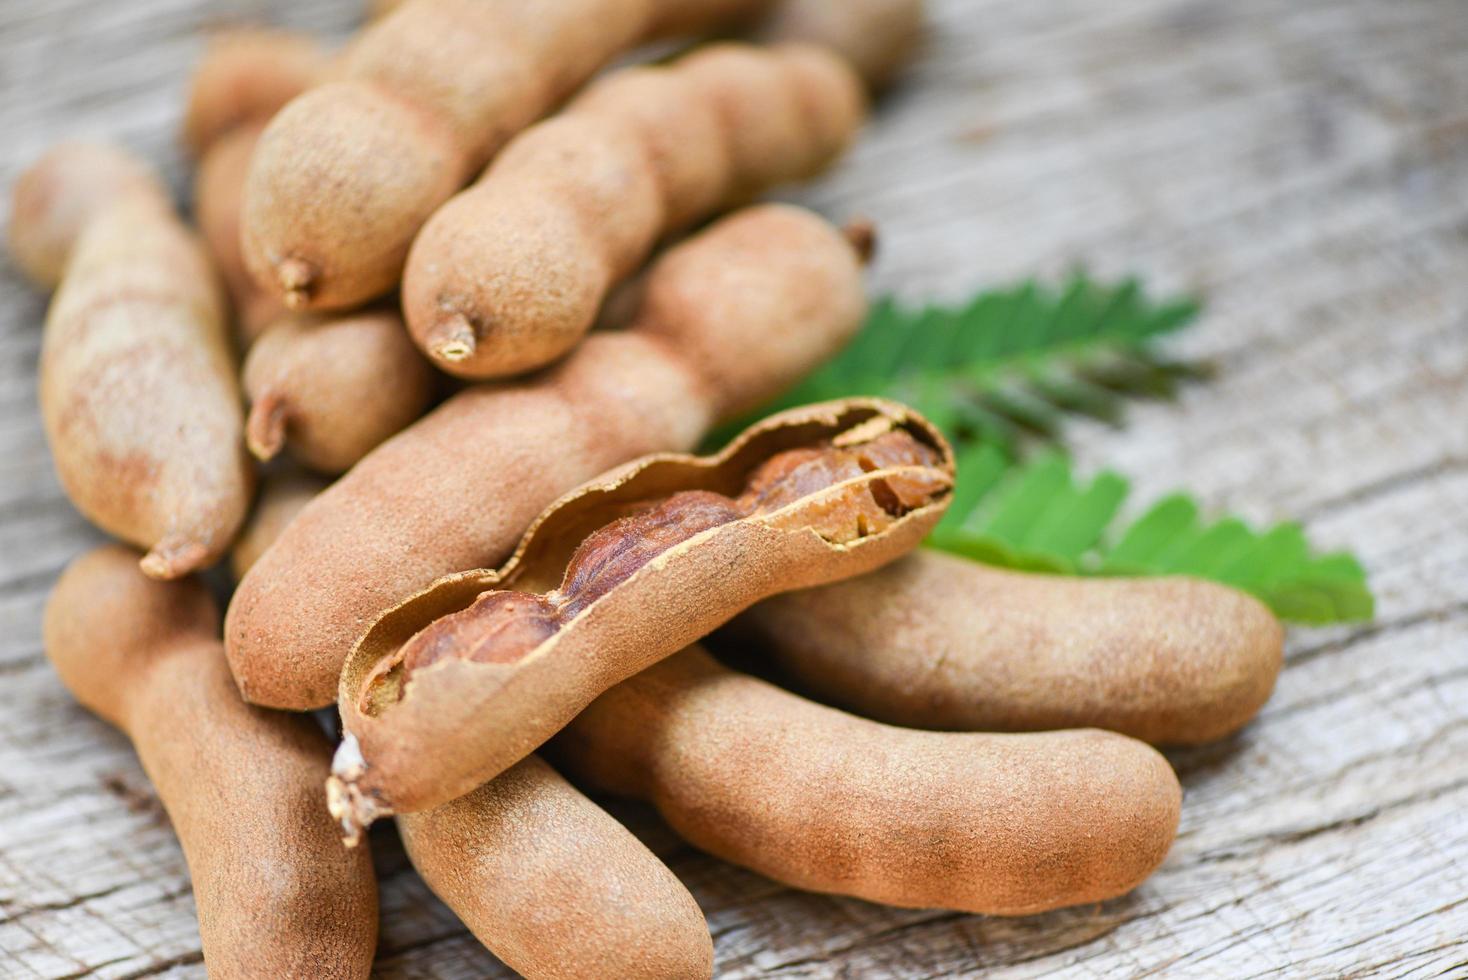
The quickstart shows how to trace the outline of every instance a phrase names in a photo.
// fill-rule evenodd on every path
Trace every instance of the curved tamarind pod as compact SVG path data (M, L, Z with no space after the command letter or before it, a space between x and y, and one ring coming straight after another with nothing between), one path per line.
M938 907L994 915L1022 915L1113 898L1134 888L1164 861L1178 826L1182 790L1166 759L1147 744L1111 732L1077 730L1030 734L938 733L895 728L814 704L762 681L724 668L695 646L612 688L578 716L552 745L553 755L577 778L601 790L649 800L680 835L699 848L793 886L904 907Z
M1268 699L1282 665L1283 630L1268 608L1246 594L1217 584L1181 577L1146 579L1081 579L1001 570L925 549L862 579L773 598L745 613L732 629L758 645L805 690L855 712L890 723L922 728L982 731L1033 731L1073 727L1105 728L1158 744L1195 744L1219 738L1246 724Z
M242 370L244 392L251 403L246 425L247 444L254 456L267 461L285 447L305 466L328 475L344 472L378 445L420 417L433 395L433 371L408 338L400 316L393 310L378 309L326 318L294 314L274 323L251 348Z
M794 46L768 50L728 43L697 51L666 67L630 67L594 84L561 114L528 129L510 142L479 181L438 209L416 238L403 274L403 309L414 339L441 369L466 378L498 377L524 372L558 359L586 334L610 288L633 272L662 235L775 184L816 174L846 147L864 117L860 82L838 58L818 48Z
M708 5L669 0L411 0L368 26L337 60L329 82L300 95L277 115L263 135L247 182L243 223L244 252L252 275L261 286L293 308L331 309L358 305L396 286L414 235L435 209L478 172L510 137L549 110L604 64L639 42L685 30L705 31L721 25L730 14L759 9L769 0L726 0Z
M399 817L397 822L410 860L434 893L450 907L481 942L518 973L528 977L573 980L590 977L644 978L706 978L712 975L713 951L707 924L694 899L667 867L621 824L571 786L543 760L531 755L477 790L437 808Z
M594 336L561 365L520 385L479 386L458 394L368 455L302 512L236 590L225 623L231 666L247 700L278 707L313 708L334 702L341 666L354 642L384 610L443 575L504 561L534 517L560 494L618 463L658 450L692 448L711 425L778 394L848 341L866 311L858 255L839 233L808 211L772 204L733 215L666 253L649 272L642 313L630 329Z
M330 483L324 478L304 470L288 469L267 474L262 480L257 499L231 550L230 563L235 580L239 581L307 503L325 489Z
M849 63L873 92L888 86L912 59L921 41L924 5L923 0L780 0L762 24L757 37L766 41L811 43L831 49Z
M202 157L216 141L238 127L265 123L278 110L321 78L327 66L327 55L315 41L301 34L261 27L238 27L222 30L210 38L190 80L181 136L185 147L195 158Z
M240 215L245 174L265 121L239 126L216 139L202 155L194 180L193 193L195 220L230 296L237 340L241 349L248 349L266 328L286 312L276 298L258 289L245 267L240 245Z
M226 551L248 508L254 473L244 451L240 400L230 345L225 332L223 298L201 243L181 224L168 205L149 193L127 194L92 217L79 237L47 316L40 363L40 398L43 420L61 484L80 512L99 527L150 552L142 560L143 571L156 578L173 578L210 564Z
M556 501L527 531L513 558L503 567L448 576L384 614L364 636L344 665L338 700L346 733L328 787L331 808L351 843L376 816L432 807L469 791L530 753L609 687L691 643L767 594L866 573L918 545L947 507L953 472L951 452L935 428L904 406L875 399L851 399L782 412L752 427L715 456L656 455L617 468Z
M104 143L69 141L55 145L18 177L13 185L9 245L13 258L34 284L51 290L60 284L66 264L83 229L101 211L124 198L137 195L167 206L169 197L148 163L125 149Z
M140 575L135 553L109 545L78 558L64 572L48 600L44 621L44 647L63 681L83 705L129 736L179 838L191 875L206 966L211 977L367 977L377 941L377 894L369 856L342 849L318 793L327 769L328 743L311 719L245 706L232 684L218 640L218 613L206 589L193 578L164 584Z

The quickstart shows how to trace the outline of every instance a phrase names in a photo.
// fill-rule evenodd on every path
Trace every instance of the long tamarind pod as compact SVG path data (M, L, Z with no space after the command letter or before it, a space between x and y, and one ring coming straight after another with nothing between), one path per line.
M304 93L276 116L260 142L247 184L243 225L245 255L256 281L293 308L343 308L363 303L395 286L414 235L435 209L478 172L510 137L553 107L605 63L637 43L669 34L713 29L732 16L761 9L768 0L724 0L710 4L664 0L411 0L368 26L342 54L328 82Z
M148 550L141 567L153 577L172 578L209 565L226 551L246 512L254 475L243 447L243 420L230 343L225 331L223 296L201 243L180 222L160 193L131 193L100 209L80 233L47 316L40 363L40 400L43 420L62 486L82 514L109 533Z
M731 629L764 651L805 690L855 712L890 723L924 728L981 731L1033 731L1073 727L1101 727L1160 744L1194 744L1222 737L1248 722L1269 698L1281 667L1283 632L1276 618L1254 598L1220 585L1182 577L1147 579L1083 579L1005 571L933 551L921 551L862 579L776 597L746 612Z
M487 948L524 977L572 980L597 977L657 980L710 977L714 955L707 924L692 896L662 862L616 820L572 787L543 760L532 755L476 790L440 807L397 818L408 856L422 878Z
M303 710L334 701L341 666L356 639L383 611L445 574L504 561L534 517L558 495L616 464L649 452L692 448L711 425L777 394L844 344L860 324L865 308L858 253L842 235L808 211L772 204L733 215L670 251L651 268L640 314L631 329L597 335L555 369L521 384L476 387L462 392L372 452L304 510L239 585L225 621L231 666L247 700Z
M319 795L330 752L325 737L311 719L246 706L232 684L218 639L218 613L206 589L198 581L154 582L138 572L136 554L115 545L85 554L66 569L48 601L44 621L44 647L62 679L81 703L129 736L179 838L192 878L205 963L211 977L368 977L377 933L377 894L369 855L342 849Z
M775 184L815 174L849 144L864 115L860 82L839 58L819 48L797 46L766 49L728 43L695 52L666 67L630 67L594 84L563 113L525 131L508 145L478 182L439 209L416 238L403 275L403 310L416 342L445 371L473 379L523 373L560 357L586 334L610 288L633 272L662 235Z
M756 424L714 456L654 455L608 472L552 504L526 532L513 558L503 567L448 576L384 614L352 652L343 670L338 700L346 733L328 787L332 807L350 843L375 817L436 806L493 777L539 746L607 688L710 632L758 599L785 590L862 574L915 547L943 514L952 485L952 452L934 427L902 405L875 399L850 399L786 411Z
M1165 759L1147 744L1108 732L1080 730L1018 735L926 732L891 727L814 704L762 681L726 669L693 647L614 687L578 716L553 744L552 754L572 775L597 789L649 800L680 835L701 849L801 889L849 895L896 906L948 908L988 914L1021 915L1112 898L1133 889L1163 861L1177 830L1181 798L1179 783Z

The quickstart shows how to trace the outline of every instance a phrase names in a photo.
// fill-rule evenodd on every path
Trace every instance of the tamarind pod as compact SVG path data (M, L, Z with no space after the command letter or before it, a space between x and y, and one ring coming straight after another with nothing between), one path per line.
M104 530L148 550L142 569L155 578L172 578L209 565L225 552L248 507L254 474L243 447L240 397L224 322L224 301L201 244L179 221L169 206L147 194L133 194L102 210L83 230L47 316L40 361L40 401L44 425L62 487L81 513Z
M764 595L868 572L916 546L946 509L952 478L951 451L935 428L906 407L877 399L851 399L787 411L757 423L715 456L653 455L608 472L550 505L527 531L511 560L500 568L449 575L385 613L364 635L343 667L338 701L346 734L333 766L328 798L350 844L377 816L434 807L497 775L540 745L607 688L703 636Z
M149 165L131 152L109 144L68 140L51 148L17 178L13 185L9 245L12 257L34 284L51 290L60 283L68 259L84 227L101 211L124 198L136 195L167 205L168 195Z
M573 721L552 745L552 754L575 778L597 789L649 800L680 835L701 849L800 889L846 895L901 907L938 907L993 915L1023 915L1113 898L1134 889L1162 862L1176 834L1181 788L1165 758L1145 743L1106 731L1076 730L1031 734L938 733L895 728L815 704L762 681L724 668L696 646L660 663L606 693Z
M200 158L220 139L239 126L263 124L289 101L317 82L326 68L327 56L312 38L286 31L259 27L235 27L218 32L210 38L190 80L181 136L184 146L193 157Z
M330 80L287 104L264 132L247 180L242 240L248 266L259 285L293 308L333 309L358 305L396 286L414 235L435 209L478 172L510 137L549 110L617 54L668 29L709 31L732 12L758 9L768 0L725 0L713 5L677 0L411 0L367 26L334 64Z
M480 180L436 211L413 243L403 275L403 309L414 339L441 369L466 378L498 377L524 372L558 359L586 334L611 287L632 273L662 235L780 182L814 175L844 149L863 118L861 83L839 59L818 48L788 47L771 51L728 43L695 52L666 67L630 67L594 84L563 113L530 128L510 142Z
M771 204L732 215L666 253L650 269L642 314L630 329L593 336L567 361L523 383L475 387L460 393L376 449L307 507L239 585L225 619L230 665L248 701L305 710L334 702L341 666L354 642L383 611L447 573L495 564L506 559L533 518L560 494L618 463L653 451L692 448L712 424L779 393L842 346L860 326L865 310L859 257L839 233L809 211Z
M576 980L591 977L643 978L706 978L712 975L713 951L708 927L694 899L666 866L616 820L573 788L543 760L531 755L477 790L437 808L397 818L406 851L421 877L482 943L519 974L533 978Z
M1221 585L1183 577L1144 579L1084 579L1006 571L925 549L862 579L776 597L746 612L731 629L763 650L803 689L857 713L893 724L950 730L1024 731L1074 727L1105 728L1158 744L1196 744L1219 738L1245 725L1268 699L1282 665L1283 630L1269 610L1252 597Z
M240 244L240 216L244 181L252 154L265 122L261 121L253 124L246 123L224 134L210 144L201 157L193 185L194 216L200 232L220 273L231 300L237 341L241 349L248 349L266 328L286 312L276 298L258 289L245 267Z
M191 875L206 967L211 977L368 977L377 933L377 896L369 854L341 849L319 795L329 756L325 737L311 719L245 706L231 682L218 641L218 613L206 589L193 578L163 584L139 573L136 555L119 546L105 546L76 559L61 576L47 603L43 627L45 650L65 684L85 707L128 734L179 838Z
M258 495L250 514L235 541L230 554L231 569L235 580L239 581L306 504L329 485L329 481L313 473L292 468L269 473L262 479Z
M878 91L889 86L911 60L920 44L923 30L923 0L781 0L763 22L757 36L767 42L804 42L827 47L844 58L864 80L870 90Z
M378 309L326 318L308 315L289 316L273 324L252 347L243 366L243 389L251 404L246 426L247 445L262 460L272 459L283 447L308 468L327 474L343 473L379 444L420 417L433 394L434 380L431 368L408 339L400 316L394 310Z

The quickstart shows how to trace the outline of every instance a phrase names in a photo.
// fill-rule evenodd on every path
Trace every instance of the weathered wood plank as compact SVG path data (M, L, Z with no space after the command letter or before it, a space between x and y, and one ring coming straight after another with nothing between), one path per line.
M1123 431L1082 423L1074 431L1084 466L1113 465L1134 478L1136 506L1178 485L1260 520L1304 516L1318 540L1359 552L1381 596L1378 624L1293 634L1279 691L1258 722L1227 744L1171 754L1187 788L1182 831L1169 862L1133 897L1020 921L898 910L795 892L695 853L640 807L616 807L688 883L711 920L722 976L1162 975L1468 975L1468 624L1468 148L1468 23L1457 0L1246 0L1228 5L1189 0L933 0L933 40L926 58L837 175L796 197L837 216L870 214L884 231L875 287L911 297L959 297L976 286L1081 263L1107 276L1138 272L1159 288L1199 288L1210 298L1205 320L1177 346L1220 365L1217 381L1187 389L1178 404L1137 406ZM0 975L193 976L202 974L186 870L163 815L124 740L71 703L40 654L39 606L62 563L95 539L56 487L33 405L42 301L5 265L0 271L0 668L7 689L0 735ZM162 0L112 5L63 0L43 5L0 4L0 183L61 135L114 135L153 155L182 189L184 171L173 142L181 89L203 25L229 19L270 21L341 36L358 16L354 0ZM383 883L382 975L402 978L508 975L422 887L388 831L375 841Z

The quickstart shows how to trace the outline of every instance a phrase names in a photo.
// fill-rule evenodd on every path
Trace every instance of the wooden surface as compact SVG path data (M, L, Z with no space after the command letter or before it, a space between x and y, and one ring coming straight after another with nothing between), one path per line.
M1130 898L1012 922L932 911L901 911L794 892L691 851L640 810L622 810L668 860L708 912L722 976L1220 976L1468 975L1468 186L1468 11L1460 0L935 0L929 55L838 175L799 197L839 217L859 212L878 218L885 240L875 286L914 297L961 296L977 285L1083 263L1104 274L1139 273L1158 287L1198 286L1210 297L1206 317L1181 347L1217 360L1219 380L1190 389L1181 403L1134 409L1126 430L1075 429L1085 463L1114 465L1137 478L1137 503L1180 484L1256 518L1302 517L1320 542L1358 550L1380 595L1379 622L1364 628L1293 632L1280 688L1258 722L1224 745L1171 754L1187 790L1181 832L1165 867ZM0 276L0 975L130 977L202 974L189 882L177 845L125 741L71 703L44 660L39 641L40 604L63 562L95 539L58 492L37 419L33 375L44 303L6 266ZM112 134L154 154L182 181L171 138L200 27L231 15L341 33L356 19L355 0L137 0L131 3L0 0L0 184L60 135ZM387 835L377 845L385 899L380 971L390 977L474 977L504 972L427 893Z

